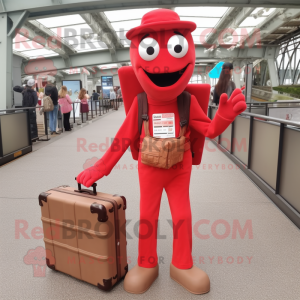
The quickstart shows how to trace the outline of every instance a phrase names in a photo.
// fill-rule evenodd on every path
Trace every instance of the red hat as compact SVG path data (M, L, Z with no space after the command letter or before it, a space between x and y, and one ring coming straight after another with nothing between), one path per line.
M194 22L186 21L181 21L179 15L175 12L171 10L167 9L156 9L145 14L142 18L140 26L133 28L127 32L126 37L130 40L137 34L154 32L166 30L187 29L192 32L196 29L196 25Z

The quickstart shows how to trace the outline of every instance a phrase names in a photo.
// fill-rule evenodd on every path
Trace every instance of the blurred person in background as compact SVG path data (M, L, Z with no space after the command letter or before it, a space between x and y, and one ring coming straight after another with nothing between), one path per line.
M37 92L35 90L35 80L33 79L29 79L25 87L21 86L15 86L13 89L15 92L22 93L22 106L25 107L36 107L38 100ZM29 112L30 129L31 133L31 139L37 139L38 135L37 125L36 116L36 110L34 109L30 109Z
M90 97L87 93L86 89L82 88L79 93L78 96L78 98L82 104L88 104L88 100Z
M61 112L63 113L64 127L65 131L70 131L72 130L70 124L70 113L72 110L72 101L69 95L68 96L68 91L66 86L62 86L59 92L58 93L59 97L58 102L61 107Z
M51 98L53 102L54 108L52 111L48 112L49 116L49 123L50 131L51 135L59 135L60 133L56 131L57 126L58 108L58 92L56 86L50 81L49 80L47 84L45 87L45 95L50 97Z
M115 108L115 104L116 94L113 88L111 88L110 91L110 104L112 108L113 106L114 110L116 110Z
M99 96L99 94L94 90L93 89L92 100L98 100Z
M87 93L86 89L82 88L79 93L78 98L79 99L81 103L80 106L80 112L82 113L86 113L88 118L89 109L88 100L90 98L88 94Z
M122 94L120 86L117 91L117 97L118 99L122 98Z
M215 86L215 88L213 94L213 101L211 101L217 105L219 105L219 101L221 94L226 93L228 96L228 100L229 98L236 87L234 82L231 79L233 71L233 64L228 62L223 64L221 73L218 82Z

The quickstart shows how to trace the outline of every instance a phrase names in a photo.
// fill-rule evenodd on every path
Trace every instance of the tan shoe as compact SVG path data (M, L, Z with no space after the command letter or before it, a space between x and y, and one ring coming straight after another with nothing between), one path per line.
M152 268L144 268L137 265L130 270L129 271L125 277L124 282L124 288L128 293L137 294L141 294L147 291L151 286L158 276L158 264L156 267Z
M195 266L189 269L180 269L176 268L171 262L170 267L170 277L179 284L185 288L185 289L194 294L201 294L208 293L210 290L210 281L208 275L203 271Z

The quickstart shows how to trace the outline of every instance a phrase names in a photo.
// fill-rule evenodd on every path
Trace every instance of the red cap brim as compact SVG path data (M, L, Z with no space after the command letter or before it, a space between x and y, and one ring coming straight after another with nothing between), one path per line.
M169 30L179 31L182 30L187 30L191 32L195 30L197 26L194 22L186 21L176 21L172 20L172 21L159 22L146 24L133 28L127 32L126 36L128 40L131 40L134 36L139 35L155 32Z

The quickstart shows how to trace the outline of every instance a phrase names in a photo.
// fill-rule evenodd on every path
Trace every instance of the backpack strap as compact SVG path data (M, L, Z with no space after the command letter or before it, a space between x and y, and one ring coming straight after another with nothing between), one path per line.
M178 113L179 111L180 121L180 135L178 136L183 136L185 133L188 126L189 120L190 108L191 94L185 91L179 95L177 99Z
M139 132L141 135L143 121L145 121L148 123L149 118L148 115L148 105L147 96L145 92L144 92L137 95L138 103L138 126ZM148 130L148 135L150 135L149 132L149 128L150 127L146 126ZM147 132L144 133L147 135Z

